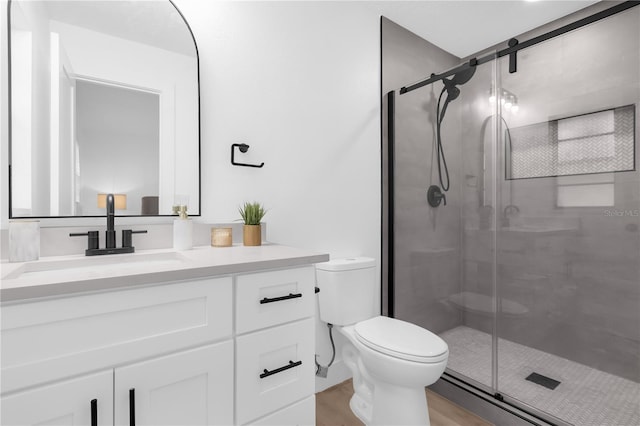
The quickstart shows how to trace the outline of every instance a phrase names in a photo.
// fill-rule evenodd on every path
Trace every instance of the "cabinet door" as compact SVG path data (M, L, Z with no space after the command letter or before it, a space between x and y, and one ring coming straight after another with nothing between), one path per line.
M96 424L101 426L113 424L113 370L102 372L29 390L9 395L2 398L1 425L92 425ZM95 407L97 414L97 423L92 423L92 400L96 400Z
M115 425L130 425L131 406L135 407L135 426L155 425L228 425L233 423L233 341L229 341L217 344L162 357L120 368L115 369Z

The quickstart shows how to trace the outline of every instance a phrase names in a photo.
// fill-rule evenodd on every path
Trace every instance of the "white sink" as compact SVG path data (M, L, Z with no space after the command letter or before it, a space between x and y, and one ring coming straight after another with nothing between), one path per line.
M10 267L2 276L3 280L59 276L59 275L74 276L78 274L93 278L106 275L120 275L124 273L130 273L143 272L149 269L157 270L159 268L174 268L186 262L186 258L178 253L174 252L161 252L157 253L142 253L106 255L91 257L80 257L52 260L43 260L25 263L14 269Z

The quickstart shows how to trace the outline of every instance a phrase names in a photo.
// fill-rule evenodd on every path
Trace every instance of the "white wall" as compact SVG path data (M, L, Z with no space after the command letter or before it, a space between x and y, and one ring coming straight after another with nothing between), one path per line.
M177 4L194 31L200 53L204 218L215 221L238 218L237 207L244 200L259 200L268 206L269 240L327 251L337 256L357 254L379 255L379 171L380 167L379 80L379 17L358 4L334 2L211 2L204 0L178 0ZM230 144L244 141L251 145L249 152L236 159L252 163L266 162L262 170L230 166Z
M185 16L195 34L200 54L202 137L203 216L208 221L228 221L238 218L237 206L244 201L258 200L270 210L264 219L269 225L267 238L271 241L330 253L332 257L362 255L380 259L380 110L379 14L365 2L212 2L205 0L175 0L176 4ZM251 147L247 154L240 154L240 161L266 164L260 169L230 166L230 144L247 142ZM320 360L325 365L331 356L325 325L317 325ZM321 388L340 380L332 373L329 380L317 379Z

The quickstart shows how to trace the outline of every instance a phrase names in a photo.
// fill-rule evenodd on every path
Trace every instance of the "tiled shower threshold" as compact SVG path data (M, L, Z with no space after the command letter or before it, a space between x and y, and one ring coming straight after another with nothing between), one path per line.
M640 384L551 354L499 338L498 345L498 386L499 392L575 425L614 426L640 426ZM460 326L439 334L449 346L448 368L481 383L491 385L491 356L492 344L491 335L469 327ZM560 382L553 390L545 386L526 379L532 372Z

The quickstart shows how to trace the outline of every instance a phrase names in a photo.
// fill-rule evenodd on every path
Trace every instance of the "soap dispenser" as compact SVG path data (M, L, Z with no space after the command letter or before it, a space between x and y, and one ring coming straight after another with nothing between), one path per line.
M173 225L173 248L176 250L188 250L192 248L193 242L193 222L188 218L186 205L175 205L173 209L174 214L178 214L179 218L175 219Z

